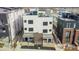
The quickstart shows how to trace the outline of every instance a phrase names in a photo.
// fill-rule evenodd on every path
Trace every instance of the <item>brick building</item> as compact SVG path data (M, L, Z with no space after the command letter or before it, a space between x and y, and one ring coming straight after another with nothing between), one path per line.
M79 43L79 16L77 14L67 13L63 13L62 17L60 17L58 18L57 29L57 35L62 43L63 44L73 44L78 45Z

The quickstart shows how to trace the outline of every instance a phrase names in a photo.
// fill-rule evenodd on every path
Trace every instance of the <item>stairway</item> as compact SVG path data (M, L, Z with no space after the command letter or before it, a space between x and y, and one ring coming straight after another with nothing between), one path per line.
M64 50L62 45L60 41L57 37L55 33L53 32L54 39L55 45L55 49L58 51L63 51Z

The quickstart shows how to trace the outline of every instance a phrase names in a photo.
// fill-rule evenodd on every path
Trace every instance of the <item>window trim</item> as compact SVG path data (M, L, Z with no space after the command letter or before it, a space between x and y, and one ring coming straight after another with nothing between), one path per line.
M51 43L52 41L52 40L53 39L48 39L48 44L49 43ZM49 41L50 40L51 40L50 42Z
M71 27L71 23L67 23L66 27L69 28Z
M43 28L43 33L48 33L48 30L46 29L44 29ZM46 30L46 32L44 32L44 30Z
M28 30L29 32L33 32L34 30L35 29L32 27L28 29ZM29 30L29 29L33 29L32 31Z
M44 22L43 21L43 26L48 26L48 23L49 22ZM46 23L47 23L46 25L45 23Z
M28 20L28 24L33 24L33 20ZM29 23L29 21L32 21L32 23Z

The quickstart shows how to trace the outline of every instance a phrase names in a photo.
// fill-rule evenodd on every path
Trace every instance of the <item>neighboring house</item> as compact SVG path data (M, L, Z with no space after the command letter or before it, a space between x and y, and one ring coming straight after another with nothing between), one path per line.
M6 13L5 9L0 8L0 38L4 38L8 36L9 34L8 28L7 15L7 11Z
M8 18L9 28L10 26L9 31L11 32L11 36L10 36L12 40L14 39L17 34L21 31L22 31L23 27L23 26L22 22L23 24L22 20L23 18L22 17L24 13L24 9L20 8L15 8L17 9L12 10L9 12L8 12L7 16L8 14Z
M28 42L29 41L34 41L34 44L36 42L39 46L40 43L44 45L46 43L53 43L52 29L53 27L53 17L49 14L50 13L45 11L45 10L34 9L31 9L30 13L27 13L23 15L23 24L24 36L23 34L24 41ZM49 44L49 46L50 46L50 45Z
M57 35L63 44L67 44L78 43L79 45L78 41L79 43L79 16L77 14L69 13L65 13L62 15L63 16L58 18L57 27Z
M22 16L24 13L24 9L23 8L15 7L0 7L0 29L2 24L4 27L6 27L2 30L7 30L4 32L8 32L6 34L8 35L10 40L13 40L15 37L17 33L18 35L18 32L22 31L23 26L22 22L23 24L22 20ZM4 25L5 25L6 26L4 26ZM4 36L4 35L3 34L3 36Z

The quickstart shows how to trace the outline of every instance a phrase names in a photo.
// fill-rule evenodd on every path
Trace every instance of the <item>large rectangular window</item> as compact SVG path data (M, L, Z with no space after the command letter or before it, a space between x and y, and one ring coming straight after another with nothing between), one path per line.
M71 32L66 32L66 42L68 43L70 38Z
M28 20L28 24L33 24L33 20Z
M29 42L33 42L33 37L27 37L26 36L25 41Z
M71 27L71 23L67 23L67 26L65 27L70 28Z
M47 33L49 31L47 29L43 29L43 33Z
M76 28L76 23L74 23L74 28Z
M33 37L31 37L27 39L29 40L27 41L32 42L33 41Z
M29 31L33 31L33 28L29 28Z
M47 26L48 24L48 22L43 22L43 26Z

